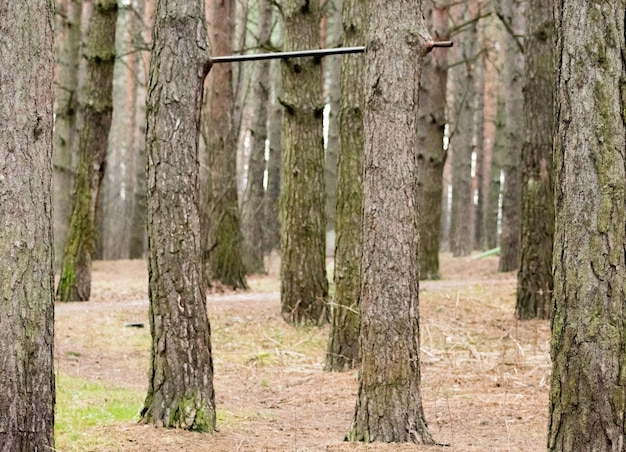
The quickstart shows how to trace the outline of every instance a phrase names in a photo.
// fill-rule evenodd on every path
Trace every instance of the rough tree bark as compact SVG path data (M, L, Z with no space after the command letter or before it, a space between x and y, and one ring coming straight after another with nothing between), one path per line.
M384 14L368 14L366 29L366 54L364 112L363 230L360 337L361 365L359 375L359 387L354 420L348 439L360 441L406 442L433 444L424 416L420 389L419 326L419 227L417 173L417 123L420 79L423 61L428 49L429 34L424 25L421 1L396 0L386 2Z
M528 0L526 16L524 95L524 139L522 151L522 195L520 237L520 248L516 310L516 316L520 319L540 318L545 319L550 318L553 283L552 269L554 224L554 204L552 174L553 109L548 107L553 104L554 78L554 23L552 19L553 0Z
M213 370L209 323L207 318L205 290L203 282L200 240L198 165L198 136L204 81L209 55L207 44L203 1L169 0L157 2L155 15L147 107L147 209L149 250L148 254L150 315L152 342L148 392L141 414L142 422L168 427L174 427L200 431L212 431L215 427L215 405L213 385Z
M65 251L63 257L59 283L57 289L57 299L61 301L85 301L89 299L91 288L91 265L97 245L97 216L100 193L105 170L108 139L112 116L112 90L115 49L116 23L118 6L116 0L97 0L94 4L89 27L86 53L87 63L86 102L81 108L84 112L84 122L80 135L78 149L79 158L74 191L72 212Z
M362 237L361 229L363 149L363 96L364 58L358 55L346 55L343 60L341 75L341 109L339 115L340 141L337 172L337 199L335 215L336 238L334 276L335 289L332 308L331 329L326 358L326 369L332 371L343 371L357 367L359 358L359 309L361 245ZM343 0L343 10L344 46L363 45L366 14L365 2L361 0Z
M554 165L556 220L555 225L554 282L551 353L553 364L550 403L548 451L623 451L625 434L626 366L625 306L626 294L625 230L626 218L626 0L581 3L575 0L559 0L555 2L554 17L557 37L555 62L557 71L555 103Z
M53 4L50 0L30 1L27 8L20 2L1 2L0 7L0 122L0 246L0 411L0 452L22 452L54 450L54 419L55 387L53 362L54 298L51 180L52 176L54 51L53 44Z
M320 58L294 58L282 61L283 95L280 101L284 108L283 121L283 147L281 199L281 292L282 317L289 323L294 324L310 323L319 324L328 321L327 301L328 289L325 264L325 213L323 125L322 70ZM284 51L315 48L319 45L319 27L321 11L319 0L287 0L283 3L284 35Z
M443 147L444 130L446 122L447 50L440 49L425 59L420 86L420 104L418 122L418 160L420 228L420 279L425 280L440 279L439 255L441 228L441 216L443 189L443 173L447 152ZM423 2L426 21L435 40L448 40L448 6L439 5L435 0L427 0Z

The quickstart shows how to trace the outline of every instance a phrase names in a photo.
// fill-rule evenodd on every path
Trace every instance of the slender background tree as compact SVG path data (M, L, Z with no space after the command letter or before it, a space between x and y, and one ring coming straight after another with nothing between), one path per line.
M488 76L487 65L489 55L490 41L489 37L490 23L486 20L489 16L482 2L476 2L476 17L478 21L478 47L474 72L475 92L474 131L474 138L472 142L473 152L472 162L473 166L473 202L474 206L473 227L473 250L483 250L484 235L483 222L486 205L486 195L488 191L488 186L485 182L489 176L489 167L485 162L490 159L489 150L486 145L488 141L485 136L485 127L487 110L485 90Z
M337 174L337 197L335 217L336 238L334 268L335 291L333 296L332 315L332 324L326 358L326 370L341 371L351 369L358 365L359 353L359 310L361 248L362 234L361 217L363 191L362 187L363 153L363 87L365 59L360 55L345 55L343 61L341 76L341 108L339 116L340 141ZM364 41L366 14L365 2L358 0L343 0L343 20L344 38L343 45L347 47L361 45Z
M134 248L141 248L142 241L136 242L145 236L145 214L142 221L136 214L139 208L145 213L145 200L140 199L139 193L145 193L144 173L145 157L142 134L138 133L140 125L143 132L145 117L145 109L138 106L141 100L145 105L145 72L141 64L141 55L145 46L141 38L142 25L139 17L140 12L128 5L120 7L118 14L116 38L116 57L114 70L113 93L113 114L107 154L107 170L102 185L99 219L98 244L98 260L128 259L133 248L133 257L144 257L143 249L137 252ZM137 114L140 110L144 113L141 117ZM142 233L136 233L139 225Z
M485 66L484 71L484 86L482 103L484 107L483 114L482 133L483 137L482 142L483 149L482 156L482 162L477 162L477 166L482 164L482 189L479 195L482 199L478 199L476 224L479 231L475 236L481 242L475 244L475 248L483 250L492 250L498 245L498 233L497 228L500 192L500 181L501 163L495 149L496 137L496 126L501 86L500 75L500 22L494 15L490 15L482 20L488 22L480 28L483 32Z
M271 63L271 103L268 121L269 155L267 165L267 188L264 200L265 217L264 232L264 247L266 254L280 249L280 204L282 148L282 122L283 108L280 104L279 99L282 94L282 80L280 74L280 63L277 59Z
M526 12L525 59L524 86L524 138L522 152L521 184L522 192L519 265L516 310L516 316L521 319L538 318L546 319L550 317L553 285L552 269L554 224L554 204L552 171L553 117L553 109L545 107L553 105L554 75L554 23L552 19L553 0L528 0Z
M487 249L494 249L500 244L499 227L499 219L501 211L502 180L502 162L504 157L505 139L504 135L505 131L505 106L504 99L500 92L501 86L496 89L496 111L494 123L494 138L491 159L489 185L489 189L487 197L487 207L484 220L485 244Z
M522 88L524 72L523 42L524 18L524 0L499 0L497 12L505 28L504 43L503 93L505 106L505 145L502 163L504 176L504 183L502 201L501 244L501 251L499 265L499 271L506 272L518 269L521 198L521 156L523 140L523 99Z
M418 121L418 162L420 226L420 279L440 279L439 258L441 227L441 214L443 190L443 172L448 150L444 148L444 133L446 121L447 53L446 49L440 49L425 60L420 85L420 105ZM431 33L436 40L448 40L448 7L441 5L434 0L424 0L424 14Z
M56 52L56 87L55 91L56 105L54 129L53 172L54 231L55 249L55 268L60 267L65 248L72 207L71 202L74 183L76 145L77 131L76 127L78 106L78 85L79 63L81 43L81 20L83 9L82 0L61 0L56 3L56 31L55 38Z
M101 187L105 171L108 140L112 116L112 90L115 55L115 43L117 12L118 8L116 0L96 0L90 20L86 53L87 63L87 75L85 91L85 104L81 106L85 118L79 137L77 170L72 204L73 204L69 230L61 267L60 279L57 290L57 299L61 301L85 301L89 299L91 290L91 265L97 248L97 217Z
M337 199L337 187L338 179L337 166L340 147L340 131L339 121L341 97L341 79L342 57L326 57L323 62L325 83L324 88L326 111L328 112L327 135L325 142L325 174L326 196L326 231L335 231L335 214ZM341 47L343 34L342 17L342 6L343 0L326 0L325 4L326 12L326 42L322 43L322 47ZM332 247L332 243L328 243L327 248Z
M244 265L242 255L243 240L238 200L236 163L237 159L236 146L237 131L235 125L239 122L235 119L232 64L220 64L213 68L207 80L206 124L208 182L202 181L205 185L202 216L203 234L207 234L207 240L204 246L205 274L207 281L215 280L235 288L247 288ZM233 21L235 4L234 0L212 0L207 2L208 8L207 14L210 28L209 39L212 48L216 55L225 55L232 54L233 42Z
M256 63L255 79L253 81L253 120L249 131L250 143L250 154L248 165L247 183L242 216L242 223L244 234L244 261L247 272L252 273L264 272L264 244L263 239L266 209L264 207L264 179L266 168L266 142L268 138L268 124L269 104L271 85L271 60L261 60ZM259 0L257 42L258 52L268 52L270 45L272 26L272 4L267 0Z
M476 99L476 85L474 76L478 46L478 26L476 17L475 0L457 3L451 10L450 16L454 24L454 35L457 45L450 54L450 64L449 75L451 84L449 95L452 100L449 120L451 127L450 147L452 186L450 229L450 247L454 256L467 256L473 251L473 233L472 158L474 135L474 118Z

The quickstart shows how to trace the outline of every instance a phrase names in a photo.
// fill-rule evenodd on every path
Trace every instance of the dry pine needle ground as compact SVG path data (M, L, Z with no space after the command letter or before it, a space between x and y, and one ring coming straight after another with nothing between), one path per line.
M515 279L514 273L497 274L497 258L477 259L442 256L442 281L421 282L422 383L425 414L434 438L448 447L425 447L397 444L353 444L342 441L352 420L357 387L357 372L339 374L322 371L329 327L297 330L285 324L279 316L279 285L275 270L267 276L251 278L251 292L209 294L208 311L212 327L216 400L218 407L218 432L208 435L138 425L131 415L125 420L97 421L56 434L58 450L129 451L427 451L532 451L545 449L549 376L549 325L547 321L518 322L514 319ZM103 384L105 404L108 387L118 390L138 412L146 392L149 351L147 276L144 261L95 262L92 302L56 305L56 360L61 392L68 377L84 386L91 382ZM70 411L79 406L87 413L98 408L98 400L83 400L74 393L64 409ZM146 328L129 328L127 323L143 323ZM66 415L64 411L56 416L60 423Z

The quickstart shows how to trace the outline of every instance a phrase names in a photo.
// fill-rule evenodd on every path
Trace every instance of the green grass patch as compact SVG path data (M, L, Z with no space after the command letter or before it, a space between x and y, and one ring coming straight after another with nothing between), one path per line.
M89 450L96 445L102 445L106 438L100 438L92 428L112 424L118 422L136 421L139 417L139 411L142 406L144 394L124 388L96 381L87 380L60 374L57 378L56 384L57 396L55 419L55 435L58 450Z

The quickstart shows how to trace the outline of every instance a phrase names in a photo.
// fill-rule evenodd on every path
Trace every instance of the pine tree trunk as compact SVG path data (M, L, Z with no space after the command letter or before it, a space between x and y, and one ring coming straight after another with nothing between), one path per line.
M522 51L519 47L524 28L524 15L523 0L500 0L500 14L503 21L508 24L504 37L504 86L503 91L505 99L506 123L506 145L503 163L504 181L502 204L502 217L501 250L499 265L499 271L506 272L514 270L518 268L521 198L521 155L523 140L523 98L522 89L524 66ZM510 33L516 33L514 38Z
M456 39L459 43L452 55L458 65L449 71L454 101L451 120L453 129L453 133L450 142L450 150L452 162L452 203L450 231L450 248L455 257L470 255L473 249L472 215L473 207L471 166L472 162L472 146L474 135L475 90L474 71L477 35L477 27L476 22L471 22L472 16L470 9L470 2L456 6L460 10L455 17L458 23L468 22L467 30L457 35Z
M138 52L135 55L137 71L137 94L135 115L137 127L134 132L135 154L135 174L133 195L135 199L133 203L132 222L129 256L132 259L140 259L146 257L147 238L146 233L146 176L145 165L146 159L145 126L145 109L147 93L146 87L148 75L146 70L149 66L149 54ZM135 6L136 17L134 22L136 42L146 46L151 40L150 36L151 30L144 28L140 34L140 24L146 22L152 23L154 5L149 1L140 1Z
M280 101L284 108L283 119L283 146L281 202L281 301L283 318L290 324L314 323L321 324L328 320L327 301L328 287L325 265L325 213L323 127L322 70L319 58L297 58L282 61L283 96ZM285 25L284 50L289 51L299 49L316 48L319 43L319 24L321 11L319 0L286 0L283 4L283 16Z
M341 71L342 61L341 57L328 57L324 59L326 72L327 92L327 102L329 106L328 129L328 136L326 144L325 157L326 215L326 231L336 230L335 221L335 214L337 199L338 170L337 168L340 142L339 129L339 119L341 104ZM328 32L328 43L323 47L340 47L342 40L342 6L343 0L327 0Z
M282 93L282 84L280 72L280 62L275 59L271 66L272 100L269 115L269 123L268 127L269 139L269 159L267 165L267 170L268 178L264 201L265 215L266 220L264 232L264 248L267 253L280 249L280 210L279 205L280 201L281 179L282 145L282 121L283 109L278 100Z
M250 130L251 144L246 191L242 220L244 235L244 260L247 273L264 273L264 251L263 242L264 226L266 222L264 204L264 175L266 167L265 154L266 142L268 135L268 117L270 86L270 60L257 61L256 75L253 81L253 122ZM258 42L259 52L266 52L270 44L272 25L272 6L269 0L259 0L259 11Z
M53 355L54 333L54 291L51 182L52 175L54 50L53 26L54 14L52 1L30 1L27 8L22 2L3 2L0 8L0 81L0 206L0 311L0 452L34 452L54 449L54 418L55 388Z
M139 61L135 46L135 36L138 32L139 22L134 11L130 11L128 30L126 37L126 47L131 54L127 58L128 70L126 74L125 99L128 110L128 122L124 130L126 148L123 153L125 170L122 179L124 187L124 213L126 217L124 223L124 234L129 235L124 241L126 248L119 255L130 258L133 237L134 215L137 210L136 203L141 202L135 194L138 192L136 184L144 182L145 174L145 153L141 152L137 141L139 86L138 78L139 72ZM139 181L138 176L143 174L144 178ZM144 160L139 159L140 155L144 156ZM144 171L139 170L137 166L141 167ZM145 201L142 206L145 210Z
M209 235L206 250L209 265L205 269L205 275L210 274L209 280L215 280L234 288L247 288L242 252L243 240L238 201L236 163L236 138L233 117L234 100L232 71L231 64L219 64L213 67L208 78L207 109L207 145L210 186L207 206L203 212L203 231ZM216 55L227 55L232 53L234 0L213 0L208 2L209 38L212 52Z
M553 0L529 0L526 11L524 106L524 141L522 151L522 194L520 246L520 266L518 274L516 316L520 319L540 318L546 319L550 318L553 283L552 269L554 222L554 203L552 174L553 110L545 107L553 104L554 76L553 47L554 23L552 19Z
M79 157L74 192L72 213L66 248L64 254L57 294L57 299L61 301L85 301L89 299L91 288L91 264L97 247L97 214L102 183L105 171L108 139L112 116L112 90L115 47L117 8L117 0L97 0L94 6L90 21L86 54L87 68L86 102L84 106L84 121L79 140Z
M441 202L441 213L440 252L450 252L450 241L451 227L450 223L451 217L451 192L452 188L451 183L451 159L446 157L446 162L444 163L443 174L443 192ZM447 151L449 155L449 146Z
M484 69L484 88L482 104L484 105L484 114L482 127L483 131L483 151L482 166L483 170L482 193L482 213L476 222L480 221L482 233L482 240L478 245L479 249L488 250L495 248L498 242L497 228L498 203L500 191L500 179L501 163L493 161L496 132L496 122L498 111L498 101L501 97L499 93L498 52L494 47L487 46L484 50L486 63ZM492 40L498 40L498 30L492 26L499 19L491 17L484 30L484 35L485 44ZM495 184L492 191L491 184Z
M441 48L425 58L420 87L420 105L418 121L418 160L420 228L420 280L440 279L439 260L441 225L441 214L443 190L443 172L447 151L443 149L443 142L446 119L447 51ZM424 5L426 21L435 40L449 40L447 7L437 6L435 0L424 0Z
M485 119L485 84L486 86L487 45L486 26L482 20L478 23L479 31L479 38L478 50L480 53L476 61L474 73L475 75L474 80L476 85L475 92L474 131L475 136L473 150L476 158L475 171L475 179L474 183L476 200L474 208L474 242L473 247L476 251L483 249L484 241L484 231L483 227L484 211L486 207L486 186L485 181L489 174L488 168L485 164L485 137L484 133ZM478 14L480 17L483 13L479 4Z
M244 69L246 64L235 64L231 66L232 74L233 99L232 112L232 134L237 151L242 150L244 146L237 143L243 134L241 134L244 117L244 113L251 83L250 71ZM233 2L231 14L232 27L230 49L229 53L234 53L232 49L245 49L250 41L248 37L249 24L255 20L252 15L250 9L249 0L238 0ZM242 179L241 174L236 175L236 184L239 186ZM217 20L223 22L223 14L218 11ZM238 192L238 196L243 198L243 193ZM225 23L217 26L223 29ZM217 55L215 49L211 50ZM209 24L210 31L213 27ZM218 0L223 3L223 0Z
M118 14L116 37L116 53L121 56L115 60L112 100L114 107L112 116L111 129L116 132L110 134L107 153L107 174L102 183L102 193L99 211L98 258L105 260L128 259L129 255L134 198L135 152L134 136L135 128L136 93L137 88L136 79L137 69L132 40L134 36L133 22L136 12L126 9L121 9Z
M66 0L57 2L57 11L56 58L57 67L56 80L56 100L57 106L55 114L53 164L53 208L55 251L55 269L60 268L62 256L65 249L71 214L72 206L71 201L74 182L76 142L77 132L76 128L78 79L81 37L82 0Z
M555 98L554 166L556 209L554 260L554 283L551 354L553 364L550 403L548 451L623 451L625 434L626 366L625 306L626 292L625 232L626 216L626 128L626 2L622 0L598 2L579 2L575 0L557 0L555 5L556 53L557 76Z
M359 441L406 442L433 444L424 416L420 389L419 328L419 227L417 173L417 125L420 79L423 61L426 54L428 33L424 24L421 1L396 0L385 2L385 14L368 14L366 37L365 100L364 120L363 227L360 340L361 358L358 395L354 419L349 439Z
M206 40L204 3L200 1L172 0L158 3L155 15L147 108L147 206L149 249L148 255L150 312L152 343L148 393L141 414L142 422L162 427L172 427L209 432L215 429L215 403L213 387L213 370L209 323L207 318L200 243L198 164L198 137L204 78L209 56Z
M348 55L343 58L341 74L341 108L339 116L340 141L337 172L337 199L335 217L336 237L334 275L335 290L333 299L331 329L326 358L326 369L332 371L343 371L357 367L359 360L359 316L360 270L362 233L361 214L362 204L363 118L363 94L364 60L361 56ZM364 31L366 12L363 1L357 0L343 0L344 46L354 46L364 42Z
M496 103L495 133L491 159L491 164L489 186L487 201L487 210L485 214L485 241L487 249L493 249L499 245L499 220L500 206L502 190L501 183L502 161L504 157L505 145L505 106L503 96L498 93Z

